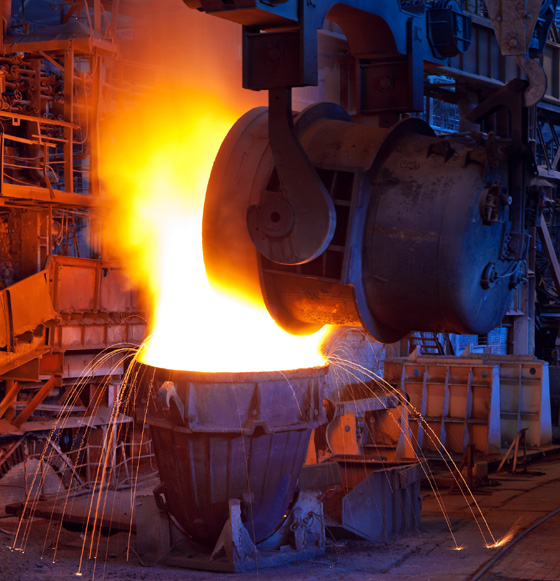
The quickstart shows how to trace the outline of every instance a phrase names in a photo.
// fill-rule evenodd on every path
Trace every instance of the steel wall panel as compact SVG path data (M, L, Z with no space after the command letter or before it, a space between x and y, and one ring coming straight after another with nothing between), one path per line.
M133 295L130 289L130 284L129 280L122 269L102 267L101 272L100 281L99 310L110 312L127 312L134 310Z
M59 312L92 311L96 310L97 269L98 267L97 263L87 264L84 260L84 264L56 264L54 281L55 287L54 299L55 305L55 309Z

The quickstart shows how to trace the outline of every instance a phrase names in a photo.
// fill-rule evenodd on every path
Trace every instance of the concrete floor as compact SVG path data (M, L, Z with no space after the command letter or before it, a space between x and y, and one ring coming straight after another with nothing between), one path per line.
M134 547L135 537L124 532L95 540L92 550L98 554L97 559L88 560L89 542L85 548L82 534L63 530L43 519L34 521L28 531L25 553L10 551L11 534L17 523L9 519L0 520L0 580L20 581L81 579L207 580L225 579L246 581L284 579L303 581L331 579L382 581L393 580L459 581L480 579L507 580L560 580L560 514L550 519L520 540L484 575L480 576L483 566L496 557L502 549L485 549L485 542L471 513L472 499L468 504L458 492L442 491L442 500L457 544L464 547L461 551L453 550L455 544L434 493L425 490L421 523L418 533L383 542L330 541L325 556L310 562L298 562L281 568L265 569L241 575L201 572L170 568L156 563L150 567L143 567L128 546ZM556 454L529 465L529 474L514 476L507 474L490 474L490 485L475 490L475 497L495 538L503 537L513 526L518 527L514 540L525 530L552 511L560 508L560 455ZM75 576L78 569L82 557L81 577ZM124 495L130 496L130 491L122 491Z

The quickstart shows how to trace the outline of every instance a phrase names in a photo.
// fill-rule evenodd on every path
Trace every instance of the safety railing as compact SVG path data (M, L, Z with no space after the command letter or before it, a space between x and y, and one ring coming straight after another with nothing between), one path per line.
M26 457L23 464L23 478L25 498L30 499L40 496L46 498L59 495L62 490L57 490L51 478L57 477L64 488L64 493L93 489L101 486L115 488L125 486L135 486L156 476L158 472L154 462L154 455L151 439L141 443L121 442L114 446L85 444L66 453L49 448L49 453L33 454ZM130 450L134 447L146 450L142 453L135 454ZM77 460L72 461L70 457Z
M90 193L90 168L84 164L83 156L78 155L81 142L73 140L73 132L80 129L78 125L60 120L46 119L0 109L0 121L4 127L0 139L2 184L9 184L47 188L53 198L55 194L54 190L64 191L70 193Z

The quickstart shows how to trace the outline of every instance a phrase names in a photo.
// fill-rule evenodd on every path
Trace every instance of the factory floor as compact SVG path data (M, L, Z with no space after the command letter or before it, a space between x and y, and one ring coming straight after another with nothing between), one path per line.
M10 548L17 522L14 518L0 520L0 581L15 581L99 579L181 581L227 579L233 581L277 580L313 581L331 579L383 581L387 580L474 581L479 579L494 580L560 580L560 455L556 452L532 462L526 474L490 473L488 482L473 492L488 525L487 529L480 519L473 519L473 500L466 501L457 491L442 487L440 501L429 488L423 491L423 506L420 528L417 533L394 539L371 543L347 540L329 541L325 555L312 561L298 562L279 568L263 569L243 575L203 572L172 568L156 563L149 567L142 566L135 554L127 547L135 547L135 536L123 531L108 537L96 537L93 544L81 534L61 529L44 518L35 520L25 532L25 552L13 552ZM492 549L484 548L489 539L488 527L496 541L514 528L513 541L503 547ZM130 502L130 491L122 491L123 498ZM98 555L97 559L88 559L90 552ZM533 530L529 530L538 521L544 521ZM462 550L453 550L458 545Z

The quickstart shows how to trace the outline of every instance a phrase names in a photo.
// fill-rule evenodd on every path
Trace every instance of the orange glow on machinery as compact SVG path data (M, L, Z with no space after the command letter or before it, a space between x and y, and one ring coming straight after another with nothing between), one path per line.
M291 336L278 327L266 310L261 296L248 303L213 289L206 276L203 260L201 231L204 194L214 158L226 133L242 111L232 109L212 95L190 90L143 100L141 107L122 113L107 125L100 163L105 189L109 191L111 211L110 229L107 235L113 253L126 260L131 277L136 285L149 289L151 300L150 335L139 356L143 362L156 367L212 372L267 371L324 365L324 359L319 350L324 332L305 337Z

